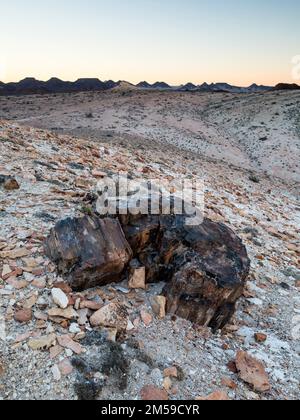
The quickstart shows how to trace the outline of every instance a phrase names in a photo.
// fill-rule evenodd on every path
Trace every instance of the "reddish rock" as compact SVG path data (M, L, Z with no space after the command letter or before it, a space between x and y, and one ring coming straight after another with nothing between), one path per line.
M166 391L151 385L149 385L142 388L141 393L141 399L145 401L165 401L169 400L169 397Z
M31 321L32 319L32 311L33 310L24 308L22 309L18 309L15 311L14 318L17 322L23 323L27 323Z
M142 320L146 326L150 326L153 320L152 316L147 312L145 311L141 311L141 316Z
M237 389L237 385L232 379L225 377L223 378L222 378L221 382L222 386L227 387L233 390Z
M251 356L247 353L243 351L239 351L237 354L235 363L238 371L239 377L245 382L252 386L255 391L266 392L270 390L270 385L268 376L266 372L263 363Z
M266 334L260 333L256 333L255 335L255 339L257 343L262 343L266 342L267 338L268 338Z
M65 359L57 365L59 366L58 367L60 372L63 376L67 376L71 374L73 370L73 367L69 359Z

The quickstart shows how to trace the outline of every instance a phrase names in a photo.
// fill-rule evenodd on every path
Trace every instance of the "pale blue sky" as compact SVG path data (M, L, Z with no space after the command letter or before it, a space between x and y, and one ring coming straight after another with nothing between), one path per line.
M150 82L162 80L175 84L191 81L195 83L221 81L244 85L254 82L273 84L279 81L291 81L292 57L300 54L300 0L294 0L138 0L9 0L0 0L1 19L0 34L0 81L15 81L27 76L33 76L44 80L54 76L72 80L82 77L98 77L102 79L123 79L135 82L146 79Z

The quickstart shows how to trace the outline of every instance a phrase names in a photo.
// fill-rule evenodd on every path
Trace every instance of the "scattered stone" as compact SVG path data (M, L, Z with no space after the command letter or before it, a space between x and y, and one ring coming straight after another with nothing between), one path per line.
M237 389L237 385L232 379L225 377L223 378L222 378L221 382L222 386L227 387L233 390L236 390Z
M58 367L60 372L63 376L67 376L71 374L73 371L73 367L69 359L64 359L63 361L58 364Z
M116 303L112 303L105 306L92 315L90 319L90 322L93 327L97 327L101 326L111 328L117 328L118 330L122 330L126 331L128 323L128 313L126 307Z
M257 343L262 343L266 342L267 338L268 338L266 334L260 333L255 333L254 337Z
M51 290L52 297L55 304L57 304L60 308L65 309L68 307L69 301L68 297L66 295L62 290L58 288L55 288Z
M238 351L235 361L239 376L242 380L252 386L255 391L262 392L266 392L270 390L270 385L268 376L262 363L247 353L243 351Z
M29 340L28 345L32 350L44 350L48 349L54 345L56 341L56 335L54 334L49 334L51 335L44 336L42 337Z
M64 335L62 336L58 336L57 338L58 344L62 347L73 351L74 353L79 355L80 354L84 352L84 350L82 346L78 343L73 340L69 335Z
M50 348L50 358L53 360L54 359L61 354L64 350L61 346L57 345Z
M164 377L167 377L178 378L178 371L176 367L171 367L164 370Z
M221 390L218 390L209 395L205 397L197 397L196 400L199 401L229 401L229 398L227 393Z
M66 309L53 308L48 311L49 318L50 317L59 317L70 320L78 318L78 314L71 306Z
M171 390L172 386L172 382L170 377L165 377L163 381L163 385L164 389L168 392Z
M143 310L142 312L141 310L141 318L145 325L146 327L150 326L153 320L152 315L147 312Z
M24 308L22 309L18 309L15 311L14 318L17 322L22 323L27 323L31 321L32 319L32 311L33 310Z
M167 392L152 385L149 385L142 388L141 392L141 396L142 400L147 401L168 401L169 399Z
M12 270L9 265L5 264L4 264L2 269L2 273L1 275L2 279L6 280L11 274L12 272Z
M133 269L132 273L130 276L129 282L128 284L130 289L141 289L145 290L146 288L146 282L145 284L146 274L145 267L140 267L142 268Z
M166 316L166 306L167 300L165 296L156 296L151 299L151 303L152 309L155 315L160 319L164 319Z
M58 366L56 365L54 365L51 369L53 376L55 381L60 381L61 379L61 373Z
M30 256L30 252L28 249L24 248L19 248L9 251L4 251L0 252L0 258L7 259L15 260L16 259L28 256L29 254Z
M18 190L20 187L20 186L16 180L16 179L10 176L2 175L0 175L0 185L3 185L4 189L8 191Z
M72 334L76 334L81 332L81 330L78 324L73 323L70 325L69 332Z

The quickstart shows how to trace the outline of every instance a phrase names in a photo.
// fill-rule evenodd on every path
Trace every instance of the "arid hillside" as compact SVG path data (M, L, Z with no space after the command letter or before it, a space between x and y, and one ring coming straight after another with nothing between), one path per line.
M128 86L123 85L111 91L104 92L15 97L0 97L0 117L39 128L43 128L87 138L127 143L148 144L154 141L163 145L170 144L208 158L221 161L256 172L266 173L273 178L277 177L293 183L300 181L300 91L283 91L248 94L206 93L131 90Z

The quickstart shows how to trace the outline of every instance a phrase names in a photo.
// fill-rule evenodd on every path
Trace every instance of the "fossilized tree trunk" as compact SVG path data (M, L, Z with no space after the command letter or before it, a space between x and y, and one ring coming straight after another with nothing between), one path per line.
M167 298L167 312L187 319L198 324L209 326L215 329L223 328L231 318L235 310L235 304L242 295L247 277L249 273L250 263L246 250L239 237L230 229L224 225L207 219L199 226L187 226L185 216L140 216L127 216L120 219L123 229L135 255L146 268L147 282L166 281L167 283L163 293Z
M111 283L120 280L121 275L132 256L132 252L130 247L126 240L121 227L117 219L101 219L95 216L91 217L87 217L77 219L71 218L58 222L51 232L45 243L45 251L49 258L57 264L59 272L67 277L69 283L73 290L82 290Z
M119 220L111 218L87 217L80 219L67 219L58 223L52 231L45 244L46 253L58 266L59 272L67 276L69 283L75 291L123 280L122 274L132 257L136 258L139 264L146 269L146 283L161 281L167 282L163 292L167 300L167 312L187 319L198 324L208 326L216 330L225 326L233 315L236 303L242 294L249 273L250 263L246 250L239 237L225 225L205 219L201 225L193 226L186 225L186 216L166 215L147 216L148 215L133 215L119 216Z

